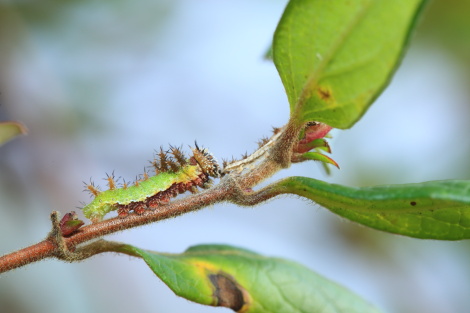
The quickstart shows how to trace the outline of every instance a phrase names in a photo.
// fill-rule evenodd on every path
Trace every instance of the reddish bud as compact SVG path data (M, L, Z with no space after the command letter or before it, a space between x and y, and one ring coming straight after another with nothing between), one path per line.
M66 213L62 219L61 220L59 224L62 235L62 236L66 237L69 236L78 230L84 223L83 221L78 219L78 217L74 211L69 212L71 213Z
M313 140L322 138L328 134L328 133L332 128L331 126L321 123L315 123L311 125L306 127L304 137L299 142L300 144L304 144L313 141Z

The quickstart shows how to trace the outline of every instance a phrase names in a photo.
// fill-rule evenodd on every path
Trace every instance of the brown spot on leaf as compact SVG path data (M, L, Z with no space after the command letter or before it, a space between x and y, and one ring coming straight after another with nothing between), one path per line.
M411 201L410 204L412 206L416 206L417 204L417 202L413 201Z
M215 306L220 306L230 308L235 311L240 311L243 307L245 303L242 290L239 287L237 283L233 281L233 278L229 277L223 273L209 275L209 278L215 289L213 294L216 300Z
M319 97L323 100L327 101L331 99L332 97L331 91L325 88L321 87L320 86L317 90Z

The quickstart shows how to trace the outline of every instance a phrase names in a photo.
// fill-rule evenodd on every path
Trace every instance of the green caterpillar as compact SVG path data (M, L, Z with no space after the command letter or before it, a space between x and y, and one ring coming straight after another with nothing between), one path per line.
M188 160L179 148L171 147L169 153L160 148L159 156L152 163L155 169L156 175L149 177L145 172L142 179L136 181L133 185L128 186L125 182L121 188L117 188L113 175L107 177L109 189L105 191L100 191L92 184L86 184L86 190L90 191L95 197L91 203L82 208L84 215L94 223L102 220L107 213L117 210L118 216L123 217L127 216L131 210L138 214L142 214L147 209L155 209L161 205L167 204L171 198L179 194L187 191L196 192L198 187L206 187L211 177L218 177L220 172L218 163L206 149L200 149L196 143L196 148L192 148L193 155Z

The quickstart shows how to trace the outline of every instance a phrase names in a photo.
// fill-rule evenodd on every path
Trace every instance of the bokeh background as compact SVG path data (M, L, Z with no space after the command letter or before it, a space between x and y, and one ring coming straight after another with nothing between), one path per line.
M174 1L23 0L0 2L0 120L19 120L29 128L29 135L15 139L0 148L0 255L40 241L50 229L49 214L53 209L66 213L90 200L81 182L92 180L103 187L105 174L113 172L129 180L141 173L156 148L170 144L188 146L196 140L211 151L219 160L253 151L259 138L270 134L271 126L282 126L288 119L288 103L274 64L261 58L271 43L272 34L287 2L278 0ZM346 286L387 312L413 312L444 313L467 312L470 305L470 245L466 242L444 242L412 239L371 230L342 219L312 203L296 197L284 197L253 208L240 208L226 203L175 219L120 233L109 238L153 250L178 253L198 243L226 243L245 247L264 254L292 259L329 278ZM443 179L469 179L470 131L470 0L436 0L430 3L402 65L390 85L362 119L350 130L333 132L333 158L342 166L328 177L317 163L296 164L275 177L302 175L353 186L413 182ZM27 312L231 312L227 309L206 307L178 298L155 277L141 260L108 254L71 265L49 259L0 276L0 312L20 313Z

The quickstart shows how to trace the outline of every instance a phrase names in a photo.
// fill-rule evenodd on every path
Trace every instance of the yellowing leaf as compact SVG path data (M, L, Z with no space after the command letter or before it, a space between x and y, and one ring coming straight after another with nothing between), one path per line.
M201 245L192 247L182 254L167 254L148 251L127 245L123 245L120 252L131 254L143 258L154 273L178 295L192 301L207 305L228 307L238 312L263 313L287 313L318 312L353 313L379 313L374 307L350 291L296 263L282 259L270 257L266 257L244 249L223 245Z

